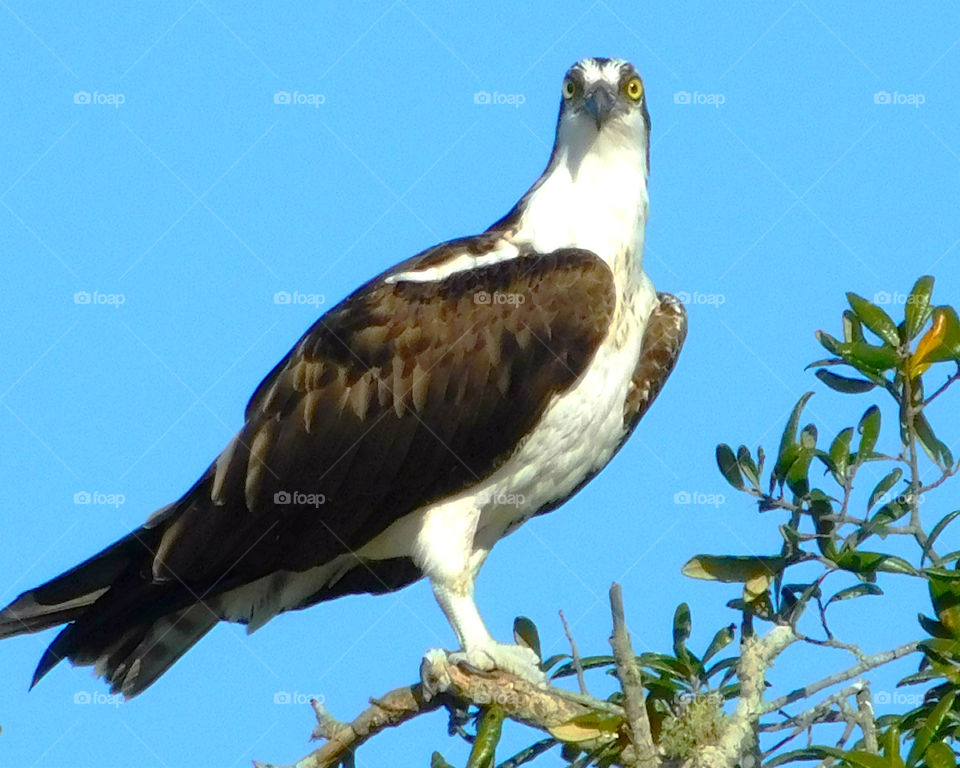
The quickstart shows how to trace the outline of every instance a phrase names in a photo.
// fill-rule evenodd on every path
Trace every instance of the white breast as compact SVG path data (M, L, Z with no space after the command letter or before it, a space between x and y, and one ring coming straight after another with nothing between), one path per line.
M632 301L619 307L609 334L590 365L571 389L556 397L516 454L484 484L491 486L492 499L504 499L507 504L493 504L481 511L475 545L489 548L507 531L547 504L566 497L589 475L605 466L619 445L624 433L623 410L628 388L640 353L644 326L656 300L656 294L648 278L641 273Z
M395 524L363 549L363 554L382 558L400 542L415 539L413 558L431 578L451 579L462 573L464 558L473 560L477 568L496 542L549 503L567 497L586 477L602 468L612 457L624 435L623 406L641 348L643 330L657 297L650 280L640 272L631 293L621 298L609 333L588 367L571 389L554 398L540 421L509 460L479 485L413 514Z

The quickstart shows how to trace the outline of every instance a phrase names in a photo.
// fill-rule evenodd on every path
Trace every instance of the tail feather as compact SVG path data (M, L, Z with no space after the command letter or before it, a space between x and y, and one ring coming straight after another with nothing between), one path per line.
M205 604L197 603L164 617L145 627L134 628L112 652L105 653L95 662L95 672L110 683L112 693L122 693L127 699L137 695L158 679L166 670L218 623L219 619Z
M112 690L129 697L142 692L220 620L214 611L177 582L158 583L144 576L144 568L148 571L156 545L156 527L173 509L172 505L157 512L146 525L77 566L34 589L25 592L0 612L0 639L67 624L46 649L34 673L31 688L64 658L76 665L94 665L96 673L108 681Z
M31 684L31 689L63 659L69 659L74 665L83 666L93 665L95 674L109 682L111 693L121 693L126 699L136 696L152 684L178 659L216 625L219 619L205 604L197 603L149 623L138 624L124 629L106 645L97 642L83 644L82 626L71 624L63 629L45 651L36 669Z
M14 601L0 612L0 639L26 633L36 632L74 620L80 616L103 595L130 565L132 557L142 545L132 536L128 536L77 566L38 587L23 593Z

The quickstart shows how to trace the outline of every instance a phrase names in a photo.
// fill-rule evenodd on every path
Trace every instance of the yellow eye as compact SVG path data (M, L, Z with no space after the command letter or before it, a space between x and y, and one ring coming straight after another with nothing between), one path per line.
M643 88L641 80L635 76L625 83L624 88L625 94L631 99L635 101L639 101L643 94Z
M576 95L577 89L577 85L575 81L569 78L564 80L562 88L563 98L568 99L572 98Z

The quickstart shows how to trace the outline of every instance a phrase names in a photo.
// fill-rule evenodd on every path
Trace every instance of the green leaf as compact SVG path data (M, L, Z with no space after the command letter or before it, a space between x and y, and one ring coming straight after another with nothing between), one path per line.
M531 649L536 653L537 657L542 659L541 652L541 647L538 630L534 622L530 619L526 617L521 616L515 618L513 628L514 638L516 643Z
M829 334L823 331L819 330L814 333L816 338L827 351L836 356L840 356L840 351L841 342L840 342Z
M844 751L837 748L822 746L813 746L795 750L779 754L763 764L763 768L776 768L790 762L810 760L821 760L832 757L836 759L843 759L844 755Z
M925 684L940 677L935 670L928 666L927 668L919 672L908 675L903 678L897 683L897 687L909 686L912 685Z
M834 561L839 568L850 571L862 576L870 576L879 571L912 575L917 575L917 572L909 562L896 556L879 553L852 550L841 553Z
M846 472L850 456L850 447L854 431L851 426L842 430L835 438L831 444L829 451L829 455L835 468L835 478L840 485L844 485L846 478Z
M920 332L932 314L932 309L930 305L930 300L934 283L934 277L927 275L918 279L912 289L905 308L905 330L907 342L913 340Z
M737 454L737 464L743 474L755 488L759 489L760 485L760 471L756 463L754 462L749 449L745 445L741 445L738 449Z
M867 507L868 513L878 501L899 481L903 474L901 468L895 468L879 481L871 493Z
M938 621L932 619L922 614L918 614L918 620L922 628L933 637L938 638L951 640L955 639L950 631L942 624Z
M953 463L953 456L948 447L936 437L931 426L922 412L914 415L914 428L920 444L927 456L943 470L951 470Z
M957 765L956 756L952 749L943 742L934 742L928 746L923 755L924 762L928 768L956 768Z
M842 393L855 394L863 393L871 390L877 385L873 382L862 379L849 378L835 374L823 368L815 371L815 375L825 384L832 389Z
M760 556L721 556L699 555L690 559L682 568L682 573L688 577L706 580L712 580L730 583L747 583L759 577L774 576L786 566L786 559L782 557Z
M907 768L913 768L925 753L940 727L947 713L951 709L956 693L955 691L951 691L944 696L926 719L923 725L914 735L914 741L906 762Z
M899 498L883 505L864 528L864 533L877 533L882 536L886 536L886 527L892 523L900 519L910 511L909 505Z
M813 396L813 392L806 392L797 402L787 421L787 425L783 430L783 434L780 438L780 449L777 453L777 462L773 468L773 475L774 479L782 482L787 475L787 471L796 460L800 450L800 444L797 440L797 428L800 424L800 416L807 401Z
M857 369L864 375L877 375L896 367L900 361L899 354L895 348L888 346L876 346L864 342L839 343L838 353L843 360Z
M866 339L863 334L862 325L855 313L850 310L844 310L842 314L842 323L845 342L862 342Z
M858 432L861 436L856 456L855 464L860 465L872 455L878 438L881 426L881 415L878 407L873 405L865 411L858 425Z
M590 711L585 714L579 715L562 724L548 727L548 732L555 738L566 743L574 743L599 740L614 740L623 722L623 718L618 715L601 711Z
M884 732L879 739L883 752L888 764L892 768L904 768L904 763L900 755L900 731L898 725L891 725Z
M836 540L836 522L832 519L833 509L830 499L824 494L815 490L811 495L809 507L814 520L815 529L817 536L817 545L822 554L833 560L837 555Z
M788 486L793 493L799 496L803 496L809 492L809 482L808 477L810 465L815 454L812 450L801 448L797 457L786 472L785 479Z
M852 750L842 754L842 759L846 764L855 768L894 768L886 757L860 750Z
M951 634L955 638L960 638L960 572L936 568L928 568L923 571L928 580L930 599L939 621Z
M729 657L719 661L710 667L705 673L704 680L708 680L720 671L727 669L731 670L731 673L736 672L735 668L739 661L739 657Z
M560 654L555 654L542 661L540 665L542 671L547 672L557 664L565 659L571 658L569 654L559 653Z
M454 768L439 752L435 751L431 757L431 768Z
M495 752L500 740L505 716L503 710L496 706L490 706L483 709L478 725L474 743L467 764L467 768L493 768L495 761Z
M960 508L950 513L944 517L934 526L929 535L923 553L921 560L921 565L928 556L935 542L944 529L958 516L960 516Z
M960 650L960 644L957 640L940 638L934 638L921 641L918 645L924 653L926 659L938 673L955 686L960 685L960 666L957 659L957 654Z
M689 606L685 603L681 603L676 607L673 624L673 646L675 655L680 656L685 649L685 644L691 633L692 623Z
M832 603L856 598L867 595L883 595L882 589L873 584L863 583L858 585L841 590L831 597L824 606L827 607Z
M581 658L581 667L585 670L601 667L615 665L614 657L609 655L601 655L599 656L590 656ZM559 667L550 676L554 678L559 678L569 676L576 673L575 665L571 661Z
M719 444L716 449L716 459L719 468L724 477L730 485L739 490L745 490L745 487L737 459L732 450L727 444Z
M883 309L864 298L849 291L846 295L851 307L863 324L874 333L893 347L898 347L900 340L896 325Z
M705 663L717 653L732 642L735 637L735 624L731 624L717 631L702 658L702 662Z

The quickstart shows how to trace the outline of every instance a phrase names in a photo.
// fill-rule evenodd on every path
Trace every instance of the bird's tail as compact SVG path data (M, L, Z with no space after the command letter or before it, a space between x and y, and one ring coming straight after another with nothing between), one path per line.
M103 595L130 564L132 546L138 543L128 536L68 571L38 587L23 593L15 600L0 612L0 639L39 631L73 621L79 618Z
M149 523L77 566L34 589L25 592L0 612L0 639L67 624L45 651L34 674L31 688L62 659L69 659L74 665L94 665L96 673L109 681L112 691L130 697L144 690L217 623L218 618L208 606L194 601L173 585L159 586L139 578L140 565L144 560L145 551L153 548L153 530ZM152 519L164 516L165 508Z

